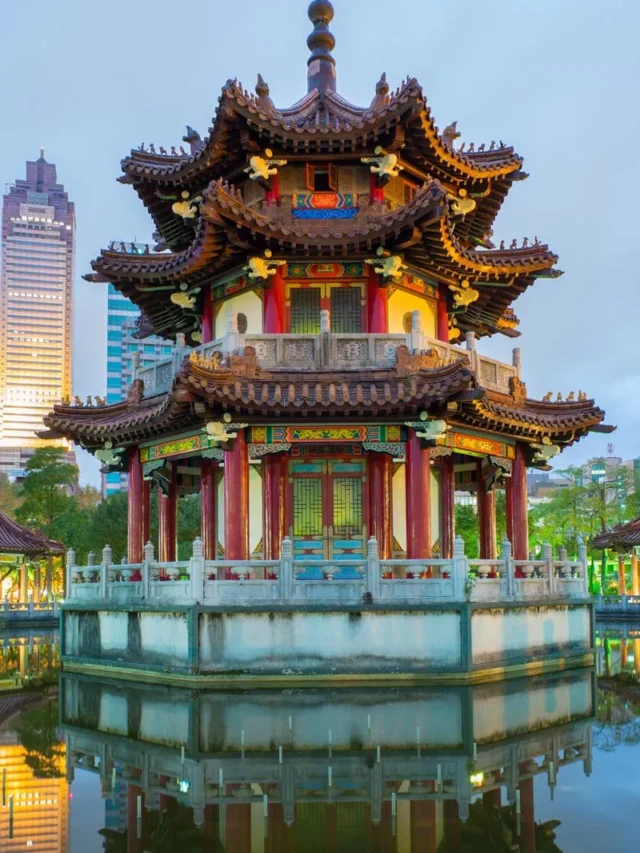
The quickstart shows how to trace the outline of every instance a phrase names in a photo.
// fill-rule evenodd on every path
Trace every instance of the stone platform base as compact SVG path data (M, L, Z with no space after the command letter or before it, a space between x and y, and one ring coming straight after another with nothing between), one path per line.
M593 665L593 607L589 601L546 601L542 604L502 603L435 605L303 606L222 609L198 606L136 605L64 605L61 619L63 668L168 683L216 687L248 683L273 685L380 682L468 684Z

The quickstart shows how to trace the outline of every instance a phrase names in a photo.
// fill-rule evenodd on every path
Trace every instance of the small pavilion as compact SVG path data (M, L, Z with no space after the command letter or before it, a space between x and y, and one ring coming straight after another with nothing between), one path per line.
M630 553L631 561L631 591L633 595L640 595L640 569L636 550L640 545L640 517L631 521L617 526L610 531L594 537L593 544L594 548L603 549L613 549L618 555L618 567L620 591L621 596L626 593L625 556Z
M15 569L20 571L20 602L26 602L28 598L28 564L33 561L35 571L33 601L37 603L40 599L41 583L41 559L47 557L46 583L45 594L48 601L51 597L52 589L52 557L63 554L65 549L63 544L45 537L16 522L0 511L0 578L4 578L7 573Z

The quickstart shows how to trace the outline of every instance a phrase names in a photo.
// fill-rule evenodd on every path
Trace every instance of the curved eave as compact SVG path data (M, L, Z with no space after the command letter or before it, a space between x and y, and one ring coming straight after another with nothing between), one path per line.
M601 549L605 549L612 548L616 550L623 551L640 546L640 517L625 524L620 525L608 532L594 537L593 542L593 547Z
M261 371L250 377L228 369L212 370L190 361L183 369L178 378L179 384L188 388L193 394L204 398L213 411L230 411L249 416L294 416L303 412L320 417L329 416L414 415L420 411L443 406L447 402L475 392L475 378L470 370L460 362L447 367L420 371L410 376L399 376L394 369L325 372L298 370L294 371L280 370Z
M42 536L19 524L0 511L0 554L21 554L32 556L63 553L66 547L61 543Z
M597 407L592 400L574 403L546 403L529 399L520 404L508 396L488 391L480 397L462 404L460 417L468 425L492 431L505 433L538 443L545 437L564 446L569 446L591 431L608 431L612 428L603 424L605 412Z
M181 401L171 392L143 399L137 403L131 404L126 401L104 407L80 407L57 405L44 419L45 426L91 452L103 446L105 441L110 440L116 446L126 447L133 443L170 431L178 432L192 426L195 420L189 403Z

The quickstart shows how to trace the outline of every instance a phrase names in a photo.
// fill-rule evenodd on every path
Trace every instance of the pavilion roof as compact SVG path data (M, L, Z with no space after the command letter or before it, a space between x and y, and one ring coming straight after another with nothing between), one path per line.
M593 547L601 549L612 548L620 551L624 551L640 545L640 517L623 524L619 525L615 527L610 531L594 537L593 542Z
M492 144L489 150L470 152L455 149L451 137L439 131L421 87L416 79L408 78L392 93L381 94L366 108L351 104L335 91L314 89L290 108L276 108L264 81L259 76L255 94L248 92L236 79L225 82L208 135L193 144L189 153L160 153L143 149L133 150L122 162L121 182L132 184L154 218L169 245L177 249L186 246L192 236L189 224L179 221L171 212L171 191L184 190L200 192L212 181L243 169L250 155L269 147L280 157L303 155L308 158L353 155L357 157L371 155L378 145L398 152L410 167L456 188L463 187L478 197L477 208L462 226L465 232L480 239L488 232L512 183L525 177L522 158L509 146Z
M179 252L150 254L130 254L106 249L92 264L94 273L87 277L95 281L108 281L141 308L157 333L172 334L197 328L196 311L189 313L170 301L179 284L195 289L218 276L235 269L240 274L249 257L270 250L275 257L291 260L367 260L380 248L390 252L401 251L406 265L449 283L457 284L466 279L480 284L480 298L464 312L457 314L457 323L462 332L471 330L481 335L502 330L501 320L512 302L539 276L555 276L556 255L542 244L518 248L482 249L474 248L458 234L458 224L447 203L447 192L437 179L425 185L406 206L381 214L372 212L361 218L349 220L285 220L279 207L258 211L245 204L239 191L220 180L212 183L205 192L195 237L189 247Z
M11 554L42 555L60 553L64 552L65 547L62 543L55 541L35 532L11 519L4 513L0 511L0 554Z
M502 394L481 387L466 358L443 367L434 353L412 355L400 351L395 367L342 370L323 369L259 368L253 348L247 347L243 356L207 359L197 353L184 363L171 392L148 398L140 397L141 387L124 403L96 408L59 405L44 419L51 436L63 436L93 450L108 440L126 446L156 435L166 435L199 426L228 412L243 420L259 423L272 416L284 420L305 413L308 417L337 418L387 418L401 421L414 418L423 410L436 417L446 417L451 423L541 443L545 438L567 447L591 431L609 431L613 428L603 424L605 413L590 400L571 402L536 401L527 397L523 383L512 379L512 394Z

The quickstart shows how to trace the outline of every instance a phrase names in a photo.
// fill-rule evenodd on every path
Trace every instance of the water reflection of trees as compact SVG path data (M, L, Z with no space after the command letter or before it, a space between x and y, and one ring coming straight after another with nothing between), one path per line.
M64 773L64 747L63 740L57 729L59 717L58 703L57 699L48 699L43 705L35 709L23 712L16 727L16 731L20 742L26 753L25 762L32 770L36 778L60 778Z
M170 811L159 812L157 811L143 812L140 846L147 853L205 853L224 853L224 848L215 832L212 837L205 831L195 826L192 809L177 803ZM98 831L103 838L103 850L107 853L128 853L128 831L105 828Z
M597 702L597 720L593 725L593 746L605 752L612 752L619 746L630 746L640 743L640 695L637 683L633 677L624 674L607 679L601 679Z

